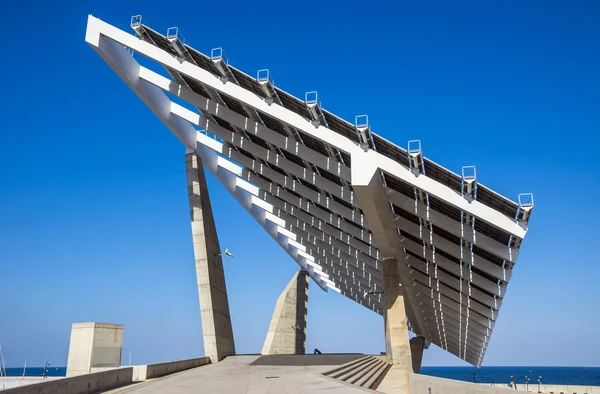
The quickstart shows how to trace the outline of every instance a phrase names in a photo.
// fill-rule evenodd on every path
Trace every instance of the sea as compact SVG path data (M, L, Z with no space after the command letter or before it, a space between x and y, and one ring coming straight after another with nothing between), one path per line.
M530 384L538 384L538 377L543 384L600 386L600 367L545 367L523 366L485 366L480 368L470 367L439 367L423 366L421 369L421 374L464 381L482 383L494 383L505 384L514 380L518 384L525 384L528 377Z
M66 367L60 367L48 366L47 376L62 377L66 376ZM25 376L43 376L44 367L27 367L25 371ZM6 368L6 376L23 376L23 367L19 368Z
M539 376L542 384L600 386L600 367L540 367L522 366L518 367L506 366L485 366L480 368L470 367L442 367L422 366L421 374L470 382L506 384L514 379L517 384L525 384L528 376L530 384L537 384ZM66 376L66 367L56 367L50 366L48 370L47 376ZM44 367L28 367L25 372L25 376L42 376ZM23 368L6 368L7 376L23 376Z

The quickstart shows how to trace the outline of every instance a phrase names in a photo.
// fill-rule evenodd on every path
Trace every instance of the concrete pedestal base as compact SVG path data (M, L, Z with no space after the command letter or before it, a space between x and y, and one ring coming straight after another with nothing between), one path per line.
M305 354L306 330L306 322L308 295L308 285L309 277L306 271L297 272L278 298L262 352L263 355L286 354Z
M206 182L205 174L200 157L194 152L188 152L185 157L191 221L198 288L205 355L214 363L235 354L235 348L224 274L221 256L221 252Z
M88 323L74 323L72 326L69 349L66 376L70 377L92 373L94 369L118 368L121 363L121 359L124 325L120 324L114 324L90 322Z

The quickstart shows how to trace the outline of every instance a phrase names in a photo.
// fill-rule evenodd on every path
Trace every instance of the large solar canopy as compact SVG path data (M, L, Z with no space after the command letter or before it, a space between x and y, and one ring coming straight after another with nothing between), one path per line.
M506 198L480 183L473 167L463 167L461 175L450 171L423 156L419 141L409 141L406 150L372 132L366 116L359 116L351 123L324 109L314 91L300 99L275 86L268 70L260 70L252 76L231 66L220 48L212 50L210 55L199 52L182 40L177 28L171 28L163 35L144 24L139 16L131 18L132 35L90 16L85 39L179 139L189 149L196 150L204 165L291 257L324 290L331 289L379 314L383 314L382 261L393 258L400 266L409 328L418 335L474 365L481 364L525 235L533 205L531 194L519 195L519 203ZM137 60L141 55L165 68L166 73L158 73L139 64Z

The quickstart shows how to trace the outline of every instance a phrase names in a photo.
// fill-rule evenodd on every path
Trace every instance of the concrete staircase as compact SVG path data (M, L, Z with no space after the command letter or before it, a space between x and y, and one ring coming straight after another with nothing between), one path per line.
M380 381L387 371L390 366L386 356L365 356L365 357L349 362L324 373L323 375L362 387L372 389L376 388Z

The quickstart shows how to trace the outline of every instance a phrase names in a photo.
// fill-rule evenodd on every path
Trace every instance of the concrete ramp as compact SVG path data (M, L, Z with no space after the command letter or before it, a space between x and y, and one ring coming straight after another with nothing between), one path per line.
M323 376L322 373L333 368L329 365L257 365L253 363L262 357L258 356L236 356L228 357L221 362L178 373L141 384L125 388L119 393L150 394L168 393L173 394L217 394L221 393L234 394L283 393L302 394L325 391L332 394L345 393L373 393L373 391Z

